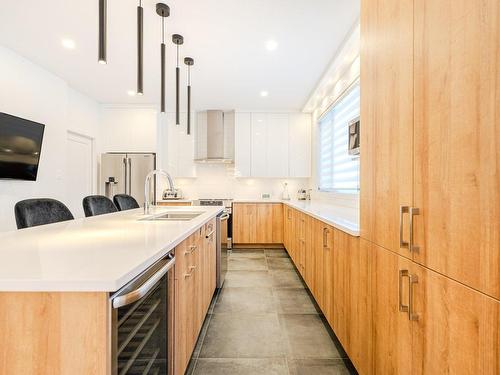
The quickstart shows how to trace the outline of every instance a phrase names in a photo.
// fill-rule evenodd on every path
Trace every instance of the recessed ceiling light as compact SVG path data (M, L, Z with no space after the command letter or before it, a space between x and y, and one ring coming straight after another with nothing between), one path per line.
M136 91L132 90L128 90L127 93L129 96L134 96L136 95Z
M76 45L74 41L74 40L67 38L63 38L61 41L62 44L64 48L69 49L75 49Z
M260 94L261 97L267 97L269 95L268 91L261 91Z
M266 49L269 51L273 51L277 49L278 45L278 43L274 40L268 40L266 43Z

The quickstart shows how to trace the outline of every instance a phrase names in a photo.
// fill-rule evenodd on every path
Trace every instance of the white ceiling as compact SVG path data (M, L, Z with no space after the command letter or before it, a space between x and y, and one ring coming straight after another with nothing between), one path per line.
M185 43L181 48L181 57L191 56L196 60L192 75L194 108L285 110L301 109L359 15L359 0L170 0L171 15L167 20L167 89L168 105L171 110L174 100L174 85L175 49L170 34L179 33L185 36ZM0 2L0 43L24 56L66 80L73 87L103 103L116 104L159 104L160 17L155 13L155 0L143 0L145 24L144 77L145 96L131 98L126 92L136 86L136 8L138 0L108 0L108 65L100 65L97 61L97 38L98 0L15 0ZM65 37L73 39L77 45L73 51L62 47L60 40ZM272 52L267 51L266 42L270 39L278 41L278 48ZM270 93L265 99L259 95L263 89ZM185 85L185 65L182 64L182 77Z

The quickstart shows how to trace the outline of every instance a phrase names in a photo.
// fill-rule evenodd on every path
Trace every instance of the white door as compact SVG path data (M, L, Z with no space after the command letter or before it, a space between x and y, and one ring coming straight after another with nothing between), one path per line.
M94 167L93 166L93 139L86 136L68 131L67 135L66 150L66 202L64 202L72 212L75 217L83 217L82 199L86 196L93 194Z

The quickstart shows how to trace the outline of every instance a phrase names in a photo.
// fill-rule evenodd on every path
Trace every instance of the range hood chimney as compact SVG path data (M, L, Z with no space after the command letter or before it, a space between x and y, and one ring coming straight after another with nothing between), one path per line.
M235 115L234 111L210 110L197 113L196 157L195 161L201 163L234 163L234 133Z

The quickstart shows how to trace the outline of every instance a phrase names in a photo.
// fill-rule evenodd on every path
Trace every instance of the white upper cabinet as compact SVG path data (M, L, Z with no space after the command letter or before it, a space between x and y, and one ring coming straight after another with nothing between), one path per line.
M267 114L256 114L252 114L251 127L251 177L268 177L267 168L268 159L267 150L268 137L267 136Z
M311 176L311 146L312 142L311 135L312 122L311 115L302 113L296 113L294 114L290 114L289 121L289 177L302 177L307 178Z
M260 177L275 178L298 177L307 178L311 176L311 116L307 114L297 113L290 114L286 113L248 113L236 112L235 117L235 172L237 177Z
M252 121L252 117L251 113L235 113L235 173L236 177L251 177L251 143Z
M267 119L267 177L288 177L289 175L289 124L289 114L268 114Z
M160 120L161 130L159 133L159 152L161 160L161 167L174 177L196 177L196 166L194 162L195 154L195 135L192 133L195 128L192 123L191 130L192 135L187 135L186 128L186 113L181 113L181 125L175 125L175 113L168 113L160 116L165 116L165 118Z

